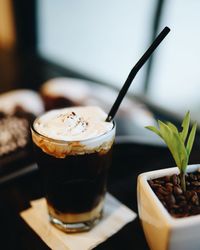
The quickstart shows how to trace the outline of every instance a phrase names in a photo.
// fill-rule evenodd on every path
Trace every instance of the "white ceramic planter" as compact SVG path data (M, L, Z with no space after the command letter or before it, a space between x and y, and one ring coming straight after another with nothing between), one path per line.
M168 175L171 175L179 172L177 167L171 168L143 173L138 178L137 188L138 208L140 220L141 220L146 239L151 250L200 250L200 215L191 216L186 218L173 218L168 212L159 200L149 185L147 181L149 180ZM199 168L200 168L200 165L188 165L188 172L193 172Z

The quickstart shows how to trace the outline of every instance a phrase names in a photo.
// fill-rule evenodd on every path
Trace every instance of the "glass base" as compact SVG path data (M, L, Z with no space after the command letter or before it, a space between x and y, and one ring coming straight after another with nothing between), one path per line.
M94 218L93 220L87 221L82 222L70 223L63 222L55 218L51 215L49 215L49 219L52 224L59 229L65 232L70 233L75 233L88 231L90 230L101 220L103 212L101 210L101 212L98 217Z

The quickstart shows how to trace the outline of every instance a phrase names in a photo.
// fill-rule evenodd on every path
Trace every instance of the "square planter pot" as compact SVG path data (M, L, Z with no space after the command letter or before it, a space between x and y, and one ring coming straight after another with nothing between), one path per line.
M148 172L139 175L137 185L137 189L138 209L139 215L142 225L146 239L151 250L200 250L200 215L194 215L189 217L183 218L175 218L170 215L166 209L162 204L153 191L147 181L153 179L169 175L178 174L179 172L178 167L173 167L175 168L170 168ZM189 165L186 172L194 172L200 168L200 165Z

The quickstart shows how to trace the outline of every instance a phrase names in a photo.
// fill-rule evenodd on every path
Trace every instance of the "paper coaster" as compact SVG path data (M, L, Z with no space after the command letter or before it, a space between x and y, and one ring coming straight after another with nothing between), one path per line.
M101 243L121 229L125 225L129 222L135 219L136 215L134 212L124 205L110 194L106 194L104 209L104 214L102 219L91 231L82 233L70 234L65 233L56 228L50 224L47 212L46 203L44 198L39 199L31 202L32 207L20 213L20 215L26 222L39 236L51 249L58 250L80 250L80 245L82 250L87 250L92 249L96 246Z

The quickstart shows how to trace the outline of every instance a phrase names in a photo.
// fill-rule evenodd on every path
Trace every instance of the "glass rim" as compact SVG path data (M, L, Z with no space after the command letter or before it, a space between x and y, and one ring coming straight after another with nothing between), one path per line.
M32 123L30 127L31 131L33 131L37 136L41 137L46 140L51 141L55 143L64 144L74 142L74 143L79 142L83 143L86 142L91 142L95 140L97 140L103 136L104 136L112 132L116 127L116 123L113 119L111 122L113 123L113 126L111 130L107 131L104 133L95 137L90 138L81 140L62 140L51 138L47 136L40 134L34 127L34 123L40 116L36 118Z

